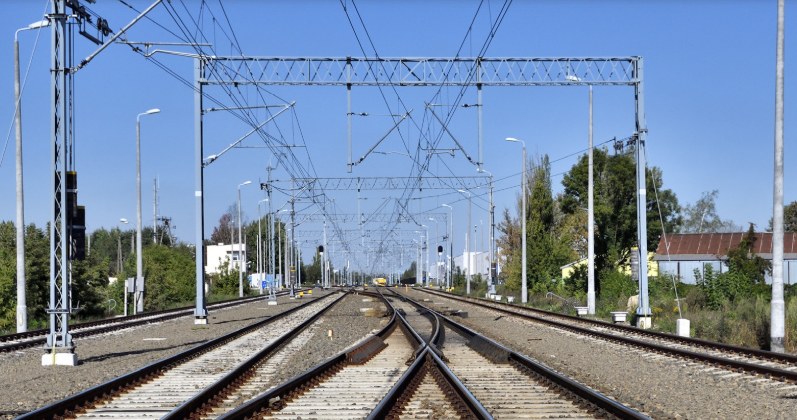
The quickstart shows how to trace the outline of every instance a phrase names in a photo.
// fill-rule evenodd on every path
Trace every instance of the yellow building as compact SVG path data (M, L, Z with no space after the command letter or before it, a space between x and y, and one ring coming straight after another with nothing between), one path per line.
M564 266L560 267L561 271L562 279L569 278L577 268L584 267L587 265L587 258L582 258L582 259L572 262ZM648 256L648 276L658 276L658 262L654 260L655 253L649 251ZM618 271L622 273L630 276L631 272L630 261L618 267Z

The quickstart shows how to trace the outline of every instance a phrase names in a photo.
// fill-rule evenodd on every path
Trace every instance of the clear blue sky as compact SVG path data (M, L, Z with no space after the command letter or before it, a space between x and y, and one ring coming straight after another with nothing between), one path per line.
M772 212L776 0L740 0L732 1L514 1L485 56L494 57L590 57L639 55L645 57L646 111L649 131L648 164L663 168L665 187L674 191L682 205L695 202L704 191L719 190L718 213L724 218L765 228ZM152 224L152 179L160 177L161 214L173 217L179 239L193 243L193 95L190 89L124 45L113 45L76 75L75 104L79 201L87 207L88 230L117 227L120 217L135 221L135 116L151 107L161 108L161 114L142 118L142 164L144 224ZM489 88L484 90L485 167L499 179L516 175L497 184L496 213L514 207L520 168L519 146L502 141L507 135L525 139L531 154L548 154L553 161L587 147L587 92L585 87ZM224 5L243 51L250 56L363 56L339 1L261 1L225 0ZM356 3L379 55L386 57L447 57L455 55L478 6L479 1L360 1ZM296 112L280 117L268 133L281 133L288 142L307 143L307 149L293 149L303 165L323 177L346 176L346 96L344 88L277 87L269 90L285 101L296 101ZM23 97L27 222L43 226L50 218L50 96L49 77L50 31L41 31ZM50 3L44 0L6 0L0 47L3 65L0 69L0 144L6 152L0 168L0 220L14 220L14 172L12 32L41 18ZM271 156L258 139L243 142L252 148L232 150L206 170L206 230L209 234L219 217L236 200L236 186L245 180L265 180L265 168ZM599 87L595 89L595 142L633 133L633 90L629 87ZM787 1L785 202L797 200L793 166L796 151L790 128L794 49L789 25L794 3ZM206 118L206 155L219 151L250 128L217 112ZM410 166L407 157L375 154L355 169L354 176L405 176ZM354 156L362 154L391 126L388 118L375 115L355 120ZM486 0L460 55L476 55L503 2ZM428 211L448 202L455 205L455 223L463 224L468 204L457 192L426 192L410 206ZM398 111L396 95L387 90L389 112L376 89L354 89L354 111L381 114ZM465 108L457 113L450 128L471 154L476 155L476 112ZM120 1L105 0L89 6L118 30L136 15ZM443 155L433 160L430 170L437 175L477 175L459 152L454 157ZM221 28L229 28L224 20L214 27L210 13L203 13L204 34L220 54L234 53ZM128 39L138 41L178 41L151 21L143 21L129 31ZM434 88L400 88L401 99L420 116ZM254 184L243 189L245 219L255 220L262 193ZM194 79L189 59L161 57L162 62L182 78ZM20 33L23 76L27 68L37 35L35 30ZM363 212L372 212L395 192L363 192ZM340 212L356 213L356 192L331 193ZM182 19L199 13L201 1L172 0ZM161 5L150 15L154 21L175 32L178 26ZM560 190L561 175L577 160L574 156L553 163L554 185ZM76 35L76 60L86 57L96 46ZM401 151L401 141L394 133L379 147L380 151ZM488 223L486 212L474 205L473 224ZM455 254L463 250L463 225L456 232ZM405 123L401 133L417 142L415 128ZM225 19L217 0L208 4L218 20ZM464 102L475 103L475 89L466 93ZM443 101L454 97L457 90L443 90ZM127 0L141 10L149 1ZM286 179L286 172L280 167L274 177ZM282 205L287 197L276 195L275 204ZM358 24L356 33L365 41L365 32ZM486 209L485 200L475 198L474 203ZM308 231L321 228L308 222ZM311 253L311 239L303 252Z

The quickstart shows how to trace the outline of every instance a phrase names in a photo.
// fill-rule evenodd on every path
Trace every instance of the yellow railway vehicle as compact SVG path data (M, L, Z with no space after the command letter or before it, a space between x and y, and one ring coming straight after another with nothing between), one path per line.
M373 285L376 286L386 286L387 282L388 281L384 278L374 278L373 281Z

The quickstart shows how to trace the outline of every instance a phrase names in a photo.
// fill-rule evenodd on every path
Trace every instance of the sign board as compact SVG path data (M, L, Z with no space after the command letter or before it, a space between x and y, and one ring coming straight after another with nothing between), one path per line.
M125 282L128 292L133 292L131 291L135 290L139 292L144 291L144 279L143 277L139 279L134 283L135 278L130 277L132 278L127 278ZM138 287L134 288L134 285Z

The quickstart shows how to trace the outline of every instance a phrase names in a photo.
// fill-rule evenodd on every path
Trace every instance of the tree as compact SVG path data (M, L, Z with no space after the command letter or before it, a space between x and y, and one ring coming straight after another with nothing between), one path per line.
M718 190L714 190L709 192L703 192L700 198L692 205L686 205L683 210L683 219L680 229L680 233L730 232L738 230L736 226L731 220L724 220L719 217L716 208L716 200L719 194Z
M228 243L230 244L237 243L237 231L238 225L237 220L237 204L230 205L225 213L221 215L218 226L215 227L211 235L210 240L211 244Z
M784 232L797 232L797 201L794 201L784 206L783 216L784 228ZM773 221L771 217L767 231L773 231Z
M195 286L194 259L192 253L192 249L186 246L169 247L162 245L146 247L142 254L145 271L146 287L145 291L146 297L145 302L147 311L165 309L174 304L193 300L195 296Z
M316 252L313 255L312 263L304 267L304 272L303 283L321 283L322 276L321 272L321 268L320 253Z
M575 254L568 246L570 239L559 234L558 222L563 219L558 205L553 197L550 176L550 166L547 155L530 162L530 168L527 172L527 207L526 211L527 245L527 276L530 289L535 286L547 290L551 279L559 278L559 267L568 262ZM520 291L522 270L522 228L519 220L513 219L505 209L503 221L499 225L499 230L503 235L499 240L499 245L502 250L500 257L506 261L502 274L504 276L506 289ZM522 213L522 197L518 198L518 213Z
M730 273L736 273L747 279L754 284L765 284L765 280L766 274L771 273L771 263L753 252L756 240L757 240L754 229L754 224L750 223L748 230L742 238L738 246L728 251L728 258L726 262Z
M593 155L594 186L595 244L595 269L598 274L628 261L631 247L637 243L636 179L635 162L631 153L610 156L605 149L595 149ZM646 176L647 203L646 210L648 233L648 248L651 253L655 251L662 233L675 231L680 223L680 207L676 196L671 190L663 188L663 174L659 168L654 167L647 169ZM588 156L582 156L579 160L563 178L564 192L557 198L562 211L565 215L573 215L584 212L587 207L588 167ZM579 242L576 237L570 243Z

